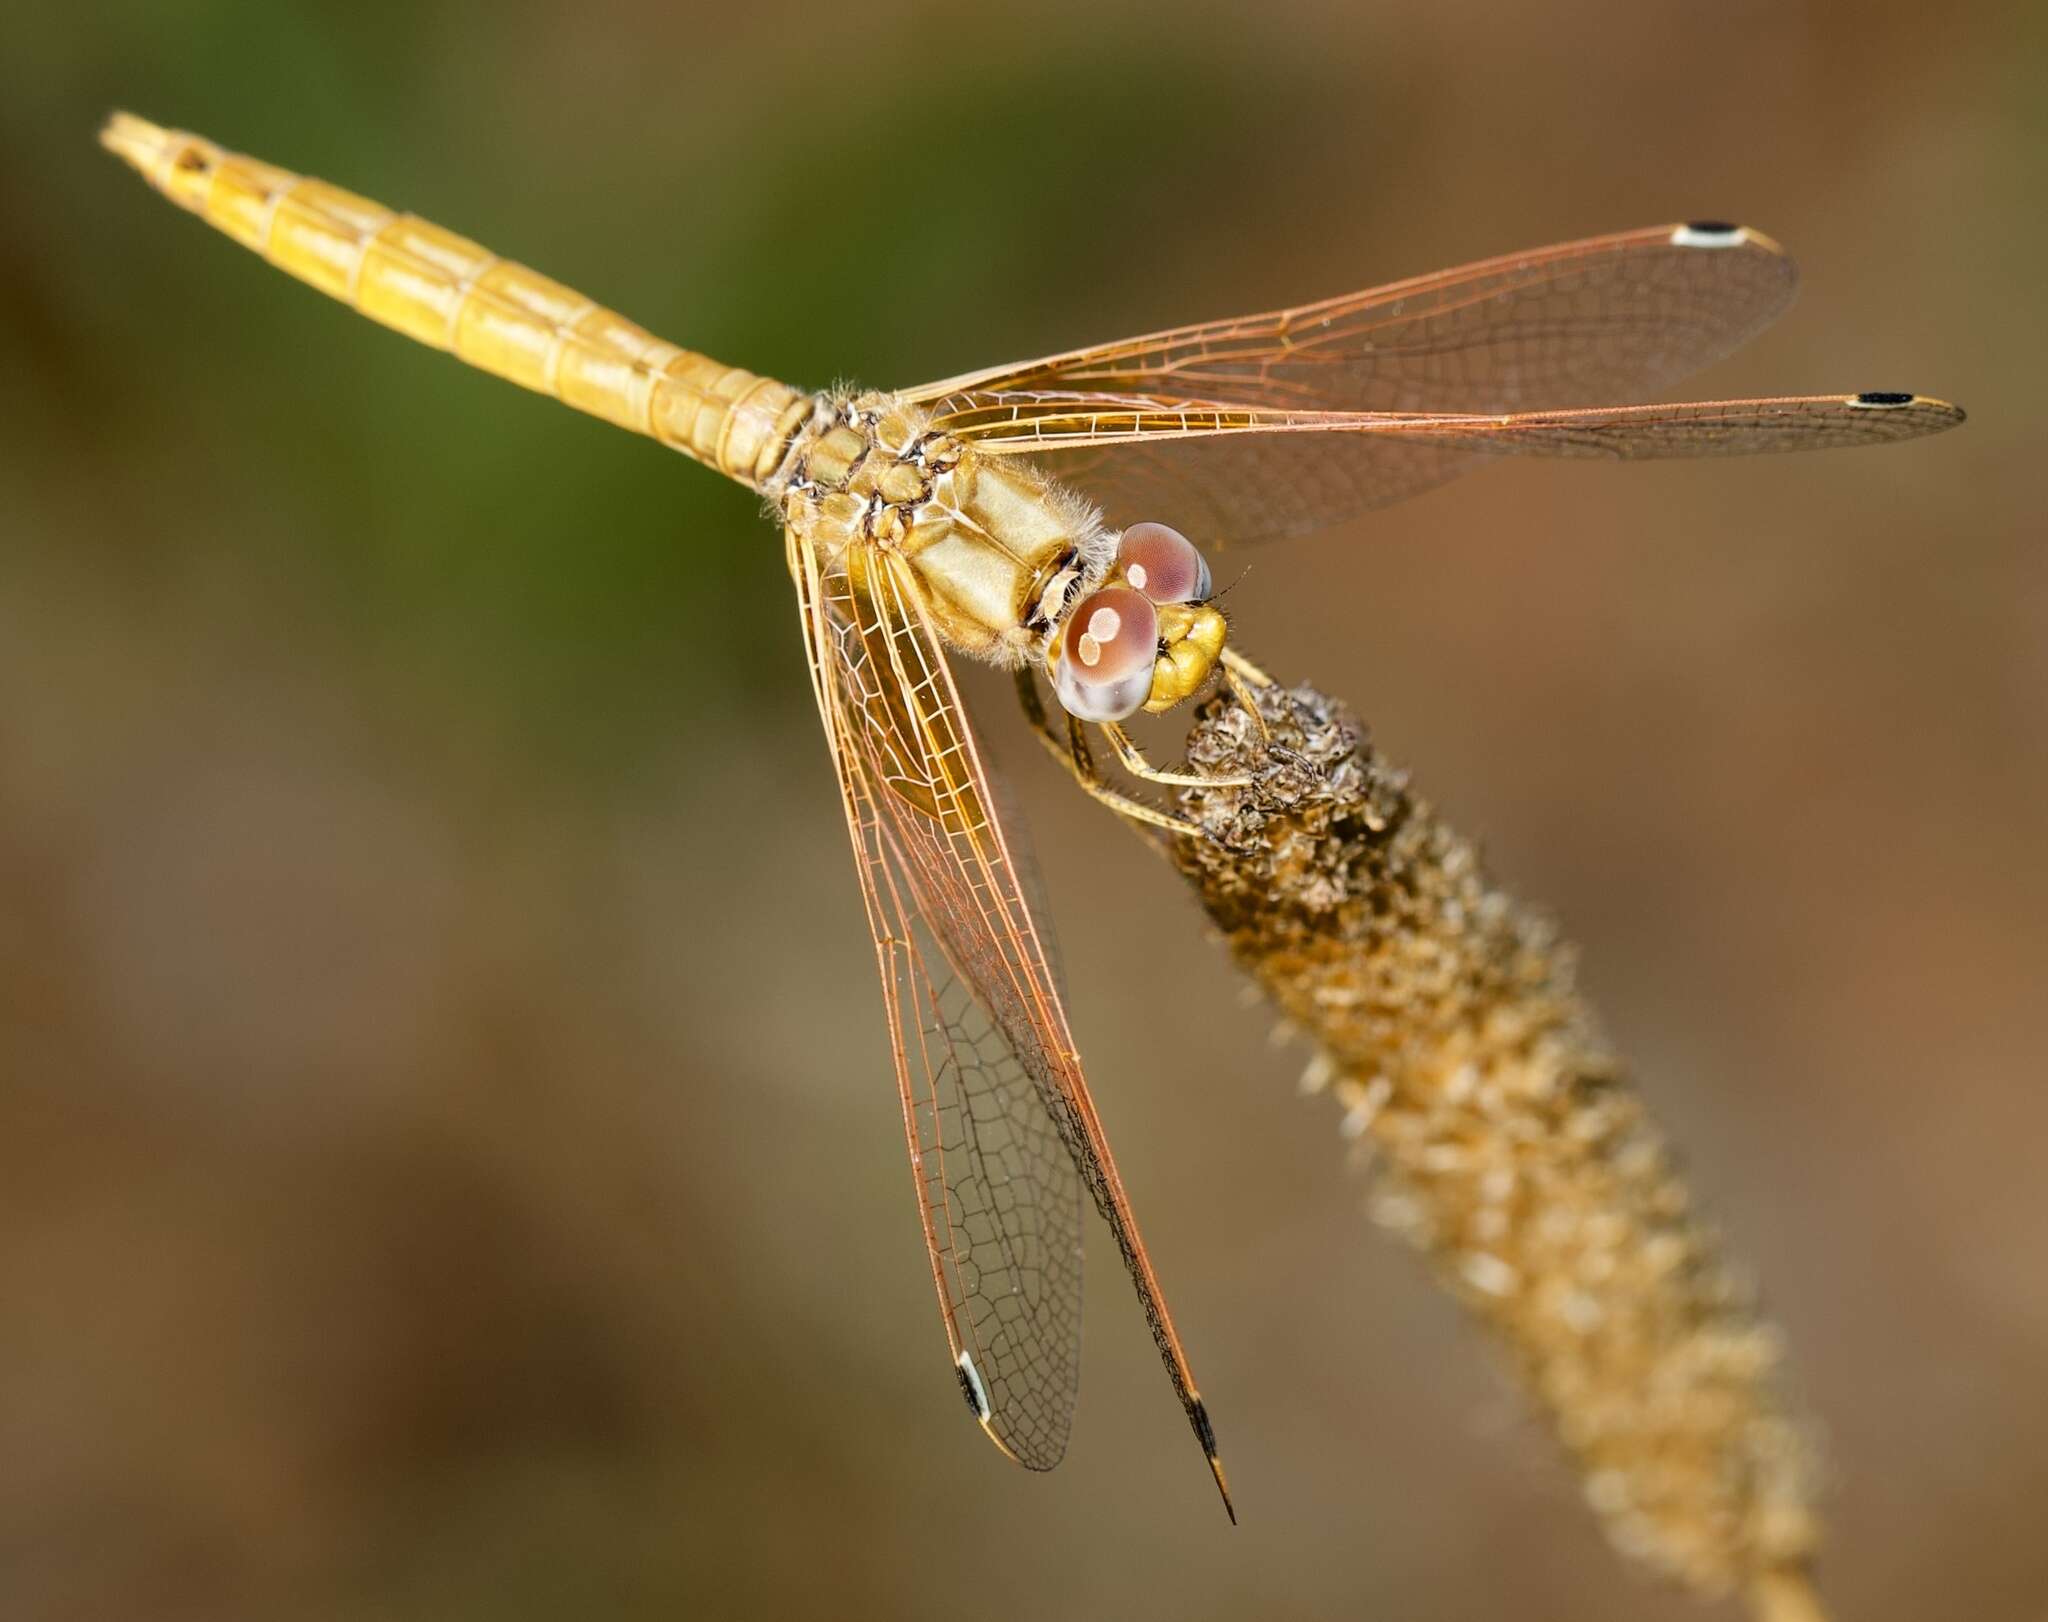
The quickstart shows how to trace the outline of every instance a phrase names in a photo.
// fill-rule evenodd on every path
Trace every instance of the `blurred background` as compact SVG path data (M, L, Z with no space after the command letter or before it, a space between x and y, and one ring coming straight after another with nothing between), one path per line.
M1965 430L1889 451L1715 465L1504 467L1332 534L1222 560L1247 651L1348 699L1510 884L1563 918L1615 1038L1780 1323L1831 1448L1826 1590L1843 1619L2039 1618L2048 1592L2048 1192L2048 999L2048 556L2039 539L2048 16L2039 6L1443 0L1147 9L443 4L349 7L128 1L14 17L0 76L0 1611L9 1617L1097 1616L1663 1619L1715 1614L1620 1567L1482 1341L1364 1216L1325 1101L1305 1100L1180 885L1035 754L998 679L967 679L1037 837L1097 1091L1222 1437L1245 1524L1228 1533L1108 1245L1095 1235L1087 1376L1068 1462L1046 1478L1007 1467L964 1420L930 1297L860 915L775 537L748 496L679 458L380 332L173 211L92 144L116 104L420 212L602 298L665 336L790 381L900 383L1173 322L1271 306L1580 234L1693 216L1755 221L1799 254L1803 296L1779 327L1701 381L1706 393L1918 388L1967 405Z

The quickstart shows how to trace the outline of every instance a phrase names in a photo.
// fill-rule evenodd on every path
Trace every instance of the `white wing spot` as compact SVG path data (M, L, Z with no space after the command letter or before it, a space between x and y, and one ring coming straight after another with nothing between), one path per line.
M958 1354L957 1366L961 1374L964 1388L979 1420L985 1424L991 1416L991 1408L985 1385L969 1353L964 1349Z
M1681 247L1726 248L1739 245L1747 239L1748 231L1742 226L1706 226L1687 224L1676 227L1669 238L1673 245Z

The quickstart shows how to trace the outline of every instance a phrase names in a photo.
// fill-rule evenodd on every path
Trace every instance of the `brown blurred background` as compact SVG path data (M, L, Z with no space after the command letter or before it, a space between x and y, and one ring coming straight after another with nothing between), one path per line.
M1034 755L995 680L970 678L1048 868L1081 1042L1224 1442L1246 1524L1228 1532L1107 1245L1094 1249L1087 1379L1069 1460L1049 1478L1005 1466L962 1416L925 1274L863 931L775 539L746 495L672 456L378 332L172 211L91 143L114 104L420 211L604 298L665 335L794 381L899 383L1158 324L1283 303L1578 234L1690 216L1754 220L1800 255L1804 295L1781 326L1701 382L1709 393L1920 388L1969 407L1962 432L1878 454L1638 468L1506 467L1331 535L1222 560L1246 648L1349 699L1518 890L1558 910L1617 1040L1783 1326L1834 1464L1825 1588L1844 1619L2038 1618L2048 1604L2048 1192L2048 928L2048 554L2040 544L2048 23L2033 5L1485 3L999 10L993 7L124 5L13 18L0 88L0 1614L10 1617L1106 1616L1661 1619L1710 1614L1620 1568L1482 1343L1363 1215L1325 1103L1305 1102L1176 881Z

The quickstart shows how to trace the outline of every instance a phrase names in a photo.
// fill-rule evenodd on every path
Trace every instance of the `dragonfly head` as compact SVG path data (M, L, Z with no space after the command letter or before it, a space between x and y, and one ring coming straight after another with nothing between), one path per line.
M1073 605L1049 640L1047 658L1054 689L1066 710L1083 720L1118 721L1142 709L1158 714L1187 699L1202 686L1219 660L1227 632L1222 614L1207 602L1212 590L1210 571L1197 549L1181 533L1159 523L1142 523L1122 532L1114 565L1106 583Z

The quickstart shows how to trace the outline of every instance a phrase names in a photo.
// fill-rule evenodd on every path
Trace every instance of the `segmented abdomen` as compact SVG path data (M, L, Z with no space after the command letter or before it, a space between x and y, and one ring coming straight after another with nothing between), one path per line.
M450 232L327 184L222 149L208 140L116 113L101 139L169 198L293 275L383 324L504 378L664 443L756 488L768 480L810 410L810 395L665 342L572 290Z

